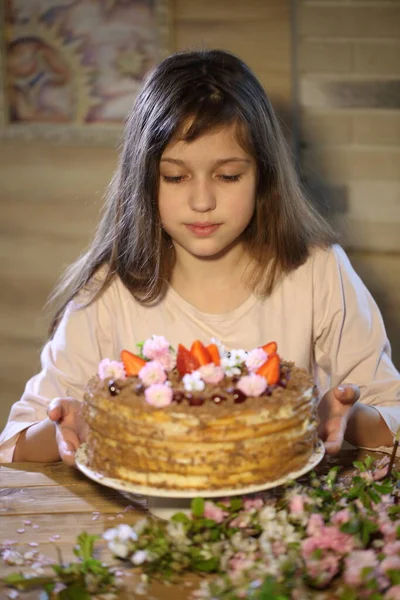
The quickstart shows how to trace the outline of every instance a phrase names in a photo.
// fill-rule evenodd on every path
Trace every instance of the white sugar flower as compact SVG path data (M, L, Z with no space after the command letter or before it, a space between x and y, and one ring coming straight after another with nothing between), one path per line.
M205 384L201 377L201 373L198 371L194 371L189 374L185 374L182 379L184 386L185 390L189 392L196 391L200 391L204 390Z
M130 560L133 564L137 566L141 565L148 559L148 555L147 551L143 550L136 550L138 551L134 552L130 558Z
M221 360L221 366L225 374L229 377L236 375L240 375L241 373L240 367L236 366L235 360L229 357L223 357Z
M241 349L234 349L229 352L230 357L234 362L236 366L239 366L246 361L247 355L248 354L245 350Z
M121 524L116 527L107 530L103 533L103 537L108 543L108 547L113 554L121 558L125 558L129 555L130 549L130 542L137 541L138 537L135 531L127 524Z
M140 536L149 524L149 522L147 518L144 518L139 520L133 525L133 529L135 533L139 536Z
M269 523L275 519L276 519L276 509L272 506L266 505L260 510L259 515L259 521L262 528L264 529L268 527Z
M169 521L166 530L168 535L175 544L181 546L186 546L190 545L190 541L187 536L182 522L177 522Z
M125 524L120 524L114 528L110 528L103 533L103 537L106 541L110 541L117 538L121 541L128 541L132 539L133 541L137 541L138 537L135 531L129 525Z

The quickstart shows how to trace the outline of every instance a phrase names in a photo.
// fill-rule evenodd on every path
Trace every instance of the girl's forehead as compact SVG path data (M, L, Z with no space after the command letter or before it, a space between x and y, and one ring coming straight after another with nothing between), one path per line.
M245 158L249 157L248 151L242 145L237 124L224 125L212 130L204 132L193 140L187 141L185 138L185 133L190 127L190 123L181 131L180 135L170 142L165 148L161 158L171 155L185 155L188 157L194 157L205 154L211 157L216 155L234 152L235 155Z

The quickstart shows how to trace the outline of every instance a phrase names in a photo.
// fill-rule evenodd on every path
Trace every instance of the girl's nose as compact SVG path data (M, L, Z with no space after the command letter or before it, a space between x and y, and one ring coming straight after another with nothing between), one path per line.
M213 187L211 183L205 180L200 180L202 181L194 182L192 188L190 192L190 196L189 200L191 209L198 212L207 212L216 208L216 202L215 193Z

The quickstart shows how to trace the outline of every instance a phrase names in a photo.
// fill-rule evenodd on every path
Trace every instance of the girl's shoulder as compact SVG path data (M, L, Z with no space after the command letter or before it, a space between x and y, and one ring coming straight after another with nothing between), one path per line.
M102 265L96 271L86 284L80 290L73 299L70 304L72 309L81 309L88 306L110 306L130 302L135 305L137 302L132 293L126 288L118 274L110 274L108 265Z
M347 255L343 248L338 244L334 244L324 247L313 247L310 252L310 254L305 264L311 266L313 272L329 274L330 273L336 273L341 266L343 266L349 262Z

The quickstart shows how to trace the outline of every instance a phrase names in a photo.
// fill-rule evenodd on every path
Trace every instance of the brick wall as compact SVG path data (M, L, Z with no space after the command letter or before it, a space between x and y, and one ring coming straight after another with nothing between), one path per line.
M343 235L345 245L356 249L400 252L400 0L318 0L298 0L296 20L297 92L300 106L300 159L305 180L313 196Z

